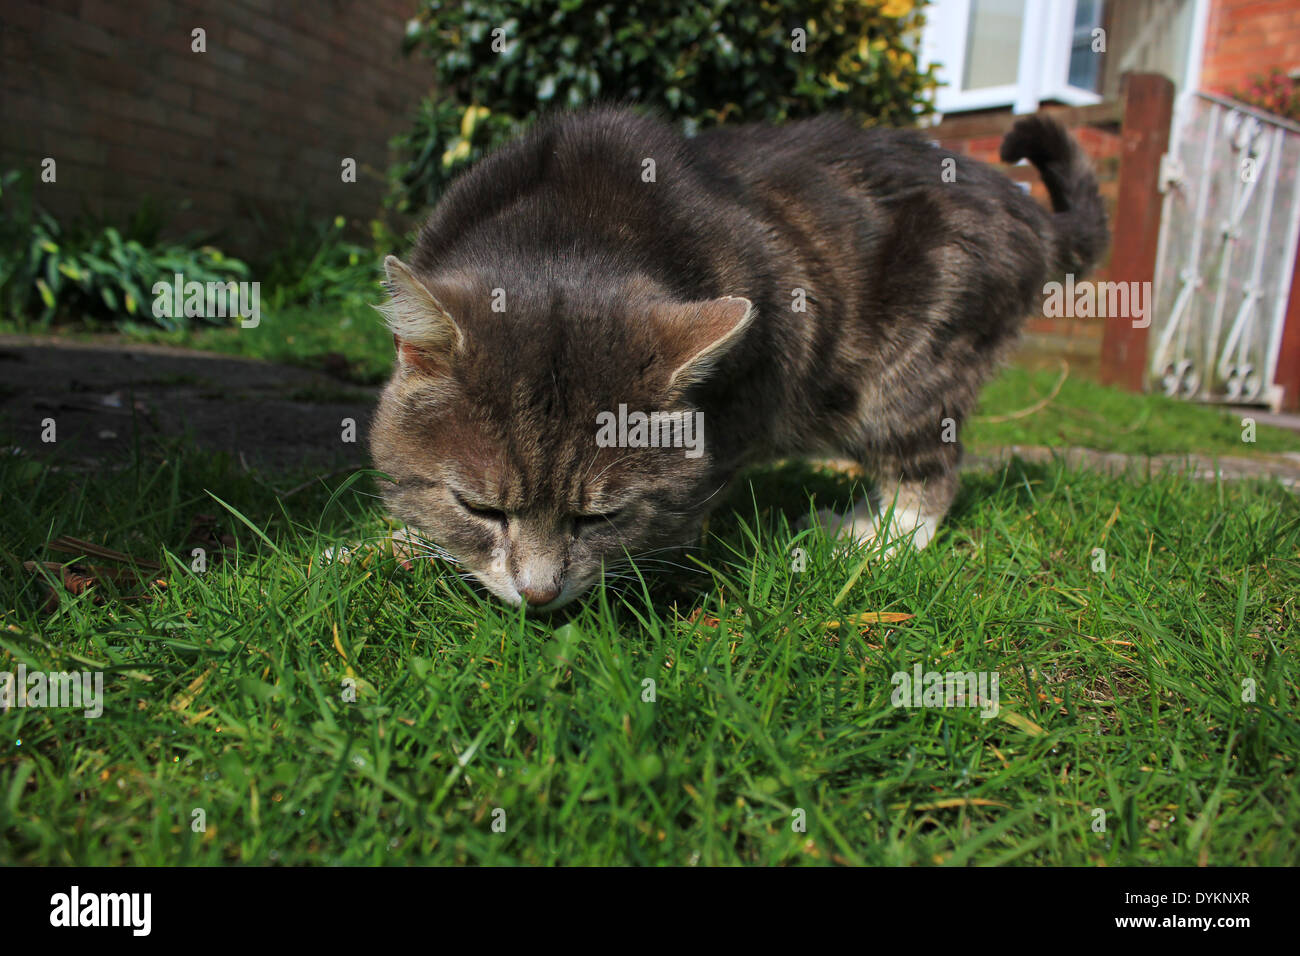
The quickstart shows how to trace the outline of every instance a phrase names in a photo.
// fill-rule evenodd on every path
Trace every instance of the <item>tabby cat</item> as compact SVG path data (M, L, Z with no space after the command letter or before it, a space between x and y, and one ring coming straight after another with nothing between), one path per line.
M370 439L375 465L394 480L384 488L389 510L504 601L550 610L569 602L630 556L689 543L740 467L778 458L830 455L855 458L875 480L877 492L844 515L822 515L827 527L849 543L930 542L955 495L960 448L955 433L1051 278L1086 271L1105 250L1108 228L1096 181L1080 149L1058 123L1042 115L1020 119L1001 145L1005 163L1028 158L1038 169L1053 202L1051 213L995 169L939 148L917 132L859 127L832 116L783 126L723 128L687 139L663 123L621 108L555 115L477 164L451 186L420 233L407 262L386 259L389 300L382 308L396 341L396 368L379 404Z

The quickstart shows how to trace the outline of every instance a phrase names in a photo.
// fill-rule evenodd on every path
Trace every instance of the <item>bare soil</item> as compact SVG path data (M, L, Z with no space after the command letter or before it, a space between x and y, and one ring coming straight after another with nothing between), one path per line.
M0 336L0 442L34 456L57 459L62 466L93 468L131 460L136 442L147 446L188 436L200 450L227 453L251 467L286 472L366 464L366 430L377 390L342 381L323 372L158 345L73 341L50 337ZM355 422L351 441L344 440L347 420ZM50 419L54 424L54 442L47 441Z

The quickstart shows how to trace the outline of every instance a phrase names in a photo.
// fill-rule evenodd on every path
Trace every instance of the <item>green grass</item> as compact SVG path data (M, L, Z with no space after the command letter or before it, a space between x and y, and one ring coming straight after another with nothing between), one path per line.
M1257 423L1254 442L1244 441L1242 419L1252 413L1218 409L1156 395L1136 395L1069 374L1052 400L1034 413L1007 421L988 421L1034 408L1049 395L1060 378L1060 372L1011 366L1003 370L982 392L979 407L964 434L964 441L975 449L1014 445L1037 445L1079 447L1138 455L1202 453L1242 457L1300 451L1300 433Z
M346 377L360 384L375 384L384 381L391 371L393 354L392 337L385 329L382 318L368 305L354 300L320 307L296 306L263 309L258 327L247 329L235 326L199 326L192 329L169 331L125 320L117 326L117 334L127 342L162 344L307 367L322 367L326 356L347 357ZM56 334L73 339L104 339L104 333L76 326L55 329ZM23 334L32 330L12 319L0 320L0 334ZM382 301L377 286L374 302Z
M63 560L41 543L65 533L166 562L167 583L148 602L68 596L47 614L42 582L6 557L0 605L0 669L104 669L108 704L98 720L63 709L14 709L0 717L0 862L40 864L758 863L981 864L1294 864L1300 857L1296 619L1300 580L1300 506L1278 485L1220 485L1170 477L1141 481L1018 463L999 473L968 474L946 529L928 550L885 564L830 550L819 535L792 536L785 521L807 511L807 487L822 502L851 495L842 477L795 468L759 471L740 485L684 568L600 591L558 618L535 618L481 599L446 568L429 562L405 572L391 558L321 565L322 549L386 531L367 476L348 486L342 477L281 500L257 475L177 445L124 471L88 477L9 457L0 466L6 550L21 559ZM998 672L1001 712L891 706L893 673L925 670ZM238 545L203 574L191 573L187 530L199 512L216 514ZM859 612L914 614L892 625L826 627ZM357 679L356 703L340 695L349 674ZM792 548L806 549L806 569L793 570ZM1106 570L1094 571L1094 548L1105 548ZM1256 701L1242 702L1243 681L1254 681ZM206 832L191 828L196 809L206 814Z
M383 381L391 373L393 354L392 336L387 332L380 315L367 305L358 303L340 304L318 308L295 306L264 312L256 328L207 327L170 333L141 326L126 329L129 340L167 344L294 365L321 367L323 355L346 357L348 378L359 383L374 384Z

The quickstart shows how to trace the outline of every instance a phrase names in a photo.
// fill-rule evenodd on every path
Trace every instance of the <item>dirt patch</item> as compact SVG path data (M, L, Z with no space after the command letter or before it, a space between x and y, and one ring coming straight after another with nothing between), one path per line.
M377 390L341 381L323 372L164 346L84 342L28 336L0 336L0 440L36 457L58 460L63 466L91 468L130 461L137 443L144 447L187 435L200 450L225 452L257 469L296 471L367 464L366 433ZM55 441L46 441L52 419ZM349 435L345 419L356 423Z

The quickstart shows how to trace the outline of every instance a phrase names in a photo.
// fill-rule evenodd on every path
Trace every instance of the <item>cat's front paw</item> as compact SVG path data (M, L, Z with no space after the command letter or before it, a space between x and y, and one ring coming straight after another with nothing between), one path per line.
M839 539L846 544L853 543L866 544L875 540L878 534L878 528L875 516L868 513L862 513L856 508L847 513L841 513L831 509L818 509L813 516L804 516L797 524L797 530L802 531L815 527L821 529L827 536Z
M926 516L905 511L895 511L887 525L877 510L864 500L847 513L840 513L830 509L819 509L814 516L801 519L797 526L800 531L816 526L829 536L836 539L837 548L850 548L881 547L881 560L887 560L894 555L898 546L906 541L918 550L924 549L934 536L937 521Z

